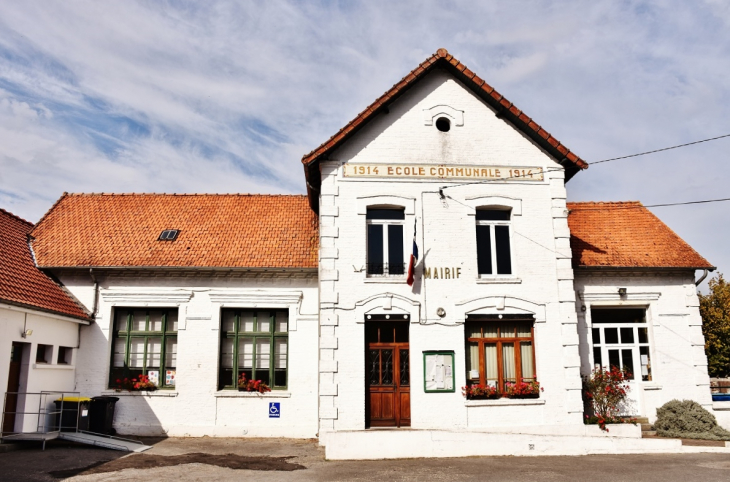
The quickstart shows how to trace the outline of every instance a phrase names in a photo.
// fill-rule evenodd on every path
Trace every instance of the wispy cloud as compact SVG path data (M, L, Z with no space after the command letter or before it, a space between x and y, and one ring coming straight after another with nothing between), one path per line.
M0 20L0 205L35 221L63 191L304 192L300 157L318 145L437 48L446 47L582 157L597 160L730 132L730 63L730 8L725 1L684 2L680 0L577 2L440 2L436 1L298 2L177 1L159 2L5 2ZM730 139L643 158L596 165L569 183L569 194L573 200L639 199L647 203L727 196ZM730 237L729 206L715 205L657 210L660 217L721 269L730 267L730 258L721 240Z

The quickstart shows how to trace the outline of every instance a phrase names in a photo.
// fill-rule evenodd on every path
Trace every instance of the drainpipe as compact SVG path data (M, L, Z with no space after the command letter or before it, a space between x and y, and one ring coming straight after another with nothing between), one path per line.
M698 286L702 283L701 282L705 280L705 279L708 275L709 272L708 269L704 269L702 276L695 282L695 285Z

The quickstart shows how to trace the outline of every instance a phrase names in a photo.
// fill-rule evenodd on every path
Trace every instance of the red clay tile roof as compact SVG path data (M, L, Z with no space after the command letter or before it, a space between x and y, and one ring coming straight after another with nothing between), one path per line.
M33 228L32 224L0 208L0 302L46 311L81 319L88 320L90 316L64 290L35 266L30 249L28 245L27 237Z
M538 124L457 59L442 48L408 74L324 143L302 158L310 201L312 208L317 210L316 202L318 197L312 193L312 189L317 190L320 182L319 171L316 165L318 160L343 143L364 126L371 117L385 109L406 91L433 70L441 68L446 69L461 81L477 95L499 112L500 116L507 120L524 133L566 167L566 181L580 170L588 168L588 163L572 152Z
M32 244L39 267L199 267L222 268L318 268L318 244L317 217L308 207L306 197L299 195L229 195L199 194L191 195L157 194L64 194L37 225L32 234L35 239ZM178 237L173 241L159 241L158 236L166 229L180 229Z
M571 245L574 267L604 267L709 269L714 267L639 202L596 202L566 203L569 210L568 222L571 233Z

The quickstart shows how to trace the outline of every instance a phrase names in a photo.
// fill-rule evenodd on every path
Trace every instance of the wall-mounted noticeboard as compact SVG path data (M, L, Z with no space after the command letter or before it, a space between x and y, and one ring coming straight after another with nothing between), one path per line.
M427 393L440 392L455 392L454 351L423 351L424 369L424 390Z

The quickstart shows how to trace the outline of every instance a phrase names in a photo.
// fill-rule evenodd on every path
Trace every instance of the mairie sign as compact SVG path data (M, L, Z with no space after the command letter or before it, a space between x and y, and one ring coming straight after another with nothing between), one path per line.
M513 166L444 165L420 164L392 164L346 163L343 167L344 177L415 179L466 180L538 181L544 181L543 168L537 167Z

